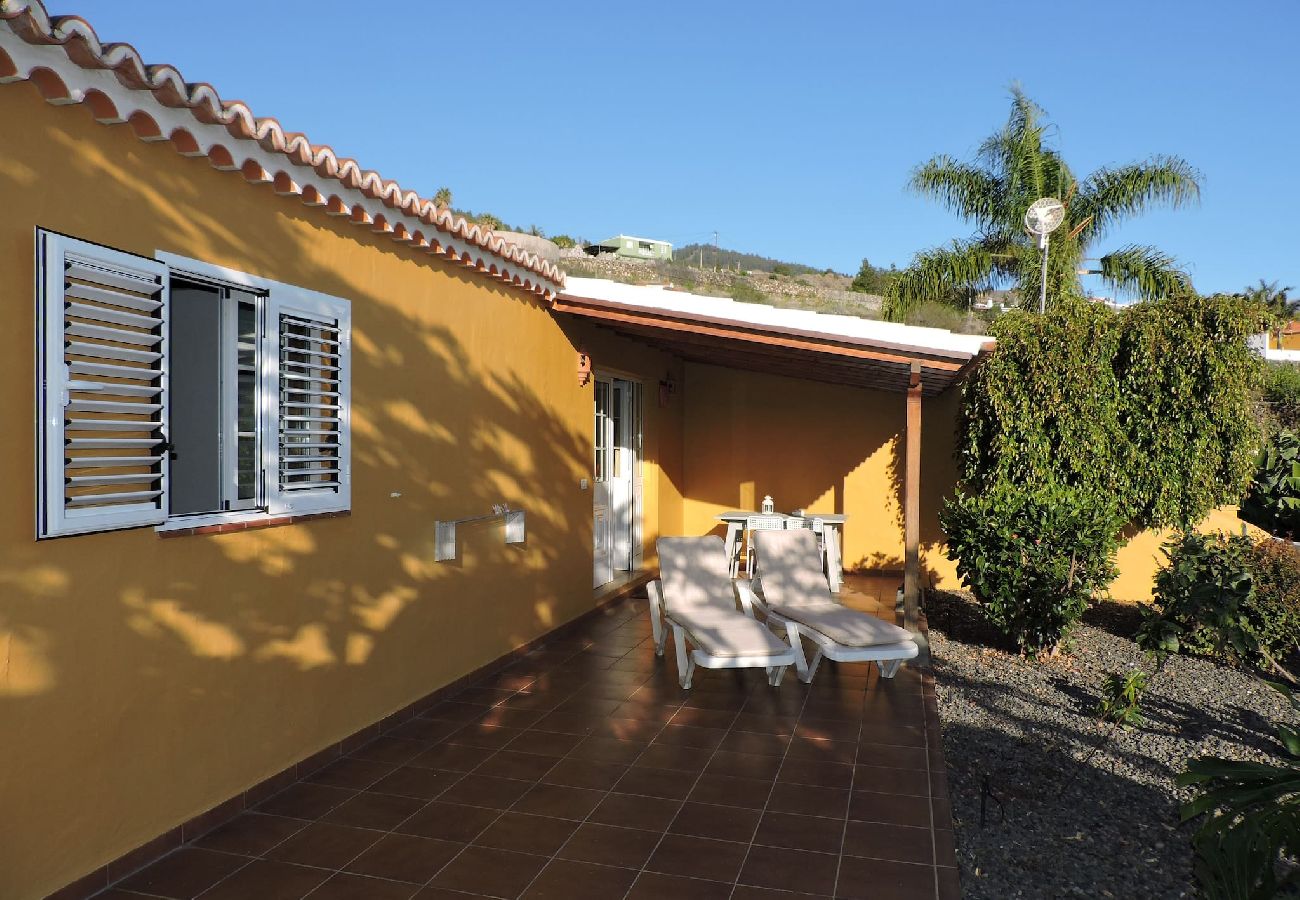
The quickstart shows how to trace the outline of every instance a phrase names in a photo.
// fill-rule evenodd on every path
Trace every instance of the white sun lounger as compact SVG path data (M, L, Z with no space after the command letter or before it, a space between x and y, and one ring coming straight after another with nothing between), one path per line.
M662 538L657 541L661 580L651 582L648 588L651 620L657 655L664 654L665 622L673 632L681 687L690 689L696 665L708 668L766 668L770 685L779 685L787 667L796 662L796 652L756 618L747 592L740 594L746 612L736 609L737 590L731 578L723 541L719 536Z
M746 592L772 625L785 628L796 654L795 663L799 678L806 683L811 681L823 656L840 662L875 661L883 677L892 678L904 660L917 657L919 649L906 630L867 613L843 606L833 596L822 568L816 535L808 530L758 531L754 536L757 572L754 583L762 595L761 599L747 586L743 586L742 599ZM806 660L801 638L807 638L818 646L811 661Z

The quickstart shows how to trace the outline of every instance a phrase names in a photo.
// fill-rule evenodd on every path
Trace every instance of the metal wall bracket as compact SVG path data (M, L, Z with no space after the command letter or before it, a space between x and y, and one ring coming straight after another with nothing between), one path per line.
M457 557L456 538L456 528L460 525L498 518L503 518L506 544L521 544L526 541L525 510L513 510L505 503L493 505L493 513L448 521L435 521L435 561L452 561Z

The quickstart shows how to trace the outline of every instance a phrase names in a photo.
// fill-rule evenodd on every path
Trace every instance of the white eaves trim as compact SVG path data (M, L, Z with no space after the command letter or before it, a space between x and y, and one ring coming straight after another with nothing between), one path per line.
M739 302L727 298L693 294L671 289L663 285L632 285L601 279L569 276L560 296L578 300L589 300L654 313L668 314L804 336L814 335L852 343L865 343L875 346L917 349L940 355L974 357L993 340L989 336L959 334L943 329L907 325L849 316Z

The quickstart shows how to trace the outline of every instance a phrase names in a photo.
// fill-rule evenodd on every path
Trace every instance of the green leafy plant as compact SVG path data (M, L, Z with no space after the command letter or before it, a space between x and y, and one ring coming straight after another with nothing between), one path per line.
M1258 526L1273 534L1291 536L1300 534L1300 436L1289 430L1282 430L1275 433L1259 452L1253 477L1239 510L1241 518Z
M1214 533L1202 534L1187 532L1172 537L1162 548L1167 561L1157 574L1152 604L1136 636L1140 647L1158 655L1168 655L1187 649L1196 652L1230 652L1240 659L1249 658L1255 649L1255 640L1247 627L1246 608L1254 596L1254 582L1250 564L1252 545L1248 538Z
M1268 416L1275 428L1300 429L1300 366L1290 363L1271 363L1266 366L1262 395L1262 401Z
M1266 663L1266 657L1281 660L1300 646L1300 550L1289 542L1267 539L1255 543L1251 555L1251 566L1254 579L1254 597L1247 607L1247 625L1261 650L1259 662Z
M1149 684L1149 674L1140 669L1135 669L1125 673L1111 672L1106 675L1102 683L1102 696L1095 711L1099 718L1125 728L1141 726L1145 720L1140 711L1141 699Z
M1281 724L1276 729L1287 758L1279 765L1206 757L1190 760L1186 773L1179 777L1178 784L1197 788L1196 796L1182 807L1183 821L1205 817L1193 839L1196 873L1204 895L1215 900L1264 900L1279 896L1283 890L1300 883L1300 868L1279 873L1278 858L1300 858L1300 732ZM1286 685L1270 684L1287 698L1293 709L1300 713L1300 702Z
M1030 487L1001 482L990 490L976 494L960 493L946 504L940 519L948 538L948 555L957 562L958 572L974 593L986 617L1030 656L1056 647L1070 627L1079 621L1090 599L1113 579L1118 523L1114 509L1097 503L1083 491L1057 483Z

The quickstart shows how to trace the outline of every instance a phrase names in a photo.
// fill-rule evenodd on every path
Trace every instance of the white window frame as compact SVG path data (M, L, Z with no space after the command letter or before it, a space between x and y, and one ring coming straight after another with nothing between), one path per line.
M164 251L157 251L154 258L167 265L171 275L243 288L264 296L260 311L259 382L258 396L262 462L260 496L256 502L266 504L266 509L234 510L189 515L171 516L155 530L163 532L228 523L252 523L292 515L346 511L351 509L350 490L351 407L350 398L350 310L340 329L344 343L340 376L341 405L340 426L342 437L341 487L329 497L284 495L273 484L273 473L278 473L279 358L278 331L269 317L273 308L286 305L309 311L337 311L341 300L329 295Z

